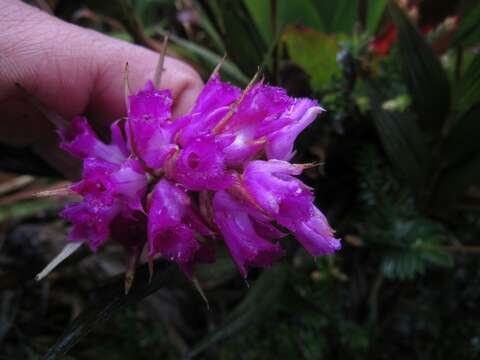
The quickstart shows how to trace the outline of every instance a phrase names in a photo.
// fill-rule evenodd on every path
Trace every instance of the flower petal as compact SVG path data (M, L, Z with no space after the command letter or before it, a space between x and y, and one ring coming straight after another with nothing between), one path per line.
M213 263L216 258L216 254L215 247L212 241L206 242L199 242L200 247L195 253L191 261L185 263L181 263L180 266L182 270L187 276L187 277L192 278L194 270L196 264L201 263Z
M326 218L319 209L314 206L312 197L302 196L286 198L282 203L278 214L275 218L278 223L289 229L296 238L312 256L318 256L333 253L341 248L341 244L339 240L335 238L333 231Z
M212 130L217 124L230 110L230 105L242 94L240 89L227 83L221 81L217 73L209 80L198 97L195 105L189 116L189 122L181 131L179 138L179 145L186 146L199 137L207 136L211 134Z
M122 153L125 157L125 158L129 156L131 152L125 139L122 131L123 125L123 123L121 127L121 120L117 120L111 124L110 131L111 129L111 141L112 145L115 145Z
M141 157L148 167L154 169L160 168L163 164L166 158L178 148L173 142L173 137L178 130L176 125L171 120L171 108L173 100L169 90L159 90L155 89L152 83L148 82L144 89L140 91L135 95L129 97L129 111L127 123L129 143L132 149L137 156Z
M148 234L149 256L152 257L159 253L167 258L180 264L185 264L194 262L197 253L201 248L200 244L195 237L195 230L200 220L197 218L192 222L189 216L193 212L190 199L182 187L177 186L165 179L161 179L152 191L148 212Z
M148 81L143 89L138 92L137 94L129 96L129 112L128 116L137 119L141 119L150 124L153 123L161 125L171 117L171 109L173 101L170 90L157 90L154 86L152 81Z
M243 100L239 105L237 110L229 123L226 127L226 131L236 131L247 128L251 125L259 126L265 119L277 117L286 111L291 106L292 100L287 94L285 90L279 87L268 86L261 83L255 85L248 91Z
M226 172L222 146L216 140L213 136L205 136L196 140L183 148L175 159L171 170L168 175L181 184L190 190L218 190L227 188L232 184L234 179L232 175Z
M225 157L228 165L237 166L246 161L253 156L263 150L265 145L263 141L256 138L257 131L261 128L263 123L277 120L279 116L289 108L292 101L287 95L284 89L265 85L260 83L253 86L245 95L235 112L222 131L222 133L234 135L235 139L232 144L225 149Z
M179 144L184 147L191 143L198 138L210 135L212 130L219 121L228 113L229 109L227 106L224 106L211 111L212 112L200 113L195 113L190 116L189 123L181 131L179 137Z
M299 134L309 125L310 125L323 110L321 107L319 107L316 101L308 99L297 99L294 104L286 113L282 114L283 122L285 118L290 120L290 124L287 125L267 136L268 142L266 149L267 158L269 159L290 160L293 156L293 151L294 143Z
M74 241L85 241L89 246L92 251L96 251L100 245L101 245L107 240L110 235L110 230L109 225L112 220L120 211L119 206L105 206L102 202L88 201L83 202L66 206L61 215L61 216L69 221L73 224L73 227L69 234L69 240Z
M137 160L129 159L120 164L113 164L109 162L93 158L87 158L84 162L83 179L79 182L71 186L72 191L76 192L89 201L101 201L106 206L112 206L113 202L118 202L133 210L143 211L142 203L142 199L145 194L147 186L147 178L139 161Z
M239 88L220 80L219 74L215 74L207 83L202 90L191 113L209 113L214 111L219 108L223 107L232 103L240 97L241 91Z
M279 244L274 244L258 235L254 226L254 222L246 210L244 205L240 203L225 191L220 191L215 194L213 201L214 215L215 221L222 234L232 256L242 276L246 277L250 266L266 267L271 266L274 261L285 254Z
M146 225L146 215L140 212L126 215L122 214L117 215L110 223L110 235L112 240L121 244L127 252L137 255L141 252L147 240Z
M111 145L107 145L100 141L84 117L76 117L71 122L68 127L57 130L61 140L59 146L62 149L77 157L84 159L88 157L94 157L115 163L118 163L126 159L125 149L114 141Z
M118 170L111 174L111 179L117 199L124 201L131 210L143 211L142 200L146 192L148 183L147 181L147 177L139 161L133 159L129 159L122 163Z
M333 231L329 225L324 215L313 205L311 210L312 214L309 220L300 222L296 225L292 232L295 237L310 254L312 256L316 256L325 255L333 253L341 248L341 242L334 237Z
M291 175L299 175L302 171L302 167L297 165L293 165L287 162L278 160L263 161L257 160L249 163L246 168L243 175L243 183L248 192L260 207L273 216L278 213L280 205L286 197L297 196L308 191L305 185L299 180Z

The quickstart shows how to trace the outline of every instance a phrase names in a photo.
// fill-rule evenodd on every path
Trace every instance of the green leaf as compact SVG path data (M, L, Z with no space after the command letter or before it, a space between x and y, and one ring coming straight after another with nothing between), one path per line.
M403 11L394 2L390 2L389 9L393 20L398 29L398 38L399 54L405 80L409 88L413 101L415 107L419 115L419 124L426 129L431 129L440 131L450 107L450 88L446 74L438 58L425 39L413 25Z
M324 0L311 0L316 8L319 15L323 21L325 31L329 33L344 33L349 34L352 32L356 17L357 1L347 0L326 1Z
M250 76L257 72L259 64L261 64L267 48L250 14L242 1L213 0L203 5L209 7L214 16L210 20L215 21L220 32L227 50L227 53L239 67L242 71Z
M95 326L106 321L113 315L129 306L133 305L162 288L173 286L177 287L182 284L186 286L191 286L183 275L179 272L178 267L170 263L160 262L156 262L155 267L155 273L150 284L149 281L148 266L145 264L138 268L136 273L135 280L129 294L125 295L123 275L116 278L112 285L107 286L99 290L94 303L92 303L76 318L72 322L65 330L54 346L52 346L42 360L47 360L60 359L77 343L84 337L93 330Z
M438 247L425 245L425 247L415 247L407 249L403 251L400 250L385 256L382 261L381 267L384 274L387 278L403 280L412 279L417 275L425 272L428 263L438 266L445 267L453 267L453 258L450 253L447 252Z
M433 200L432 208L441 213L447 214L452 211L460 198L465 192L469 185L480 185L480 144L475 135L480 133L480 104L477 104L459 118L444 143L441 154L442 166L437 185L433 192L432 198Z
M19 202L9 205L0 206L0 222L7 220L26 218L32 216L38 215L40 212L54 209L61 208L64 203L58 200L46 199L34 200L26 201Z
M190 41L181 38L173 34L169 34L169 38L173 44L177 46L176 50L182 55L200 64L202 64L204 69L210 74L213 69L221 62L222 57L209 50ZM247 84L249 80L235 64L228 60L226 60L223 65L220 71L222 75L226 77L226 79L232 81L238 85L243 86ZM157 32L163 35L168 34L162 28L156 28Z
M397 171L412 187L415 191L421 191L425 183L426 176L428 169L430 156L420 130L417 124L409 114L405 113L386 111L382 109L382 105L385 101L386 97L381 93L379 84L367 79L365 83L370 98L372 118L384 148L392 164Z
M468 67L459 84L455 95L456 105L456 109L460 111L464 111L468 109L475 104L480 102L480 55L476 55Z
M247 294L245 298L227 317L221 325L197 344L192 349L186 357L191 358L201 353L213 344L217 343L255 323L262 320L275 309L286 283L287 273L287 266L280 264L269 269L264 270Z
M447 169L441 176L437 187L433 196L434 202L432 205L432 209L436 210L437 213L446 214L455 209L455 206L462 195L464 195L469 185L480 184L480 153L477 152L475 155L466 161L455 165Z
M220 34L218 32L208 17L203 10L203 8L196 3L195 10L197 11L199 18L199 24L203 29L209 36L215 46L217 51L221 53L225 53L225 46Z
M108 35L117 39L128 42L132 43L133 42L133 38L132 37L129 33L125 32L109 32Z
M221 248L217 250L215 263L203 264L198 264L195 270L195 274L202 284L215 283L221 282L225 279L230 279L234 278L238 276L238 270L233 261L229 252L225 248Z
M294 1L288 0L276 0L276 25L277 31L280 29L289 25L299 25L311 28L320 31L324 31L324 25L321 16L317 13L316 9L311 0L298 0ZM272 34L272 1L243 0L264 39L267 44L271 44L274 39L275 34Z
M336 55L339 50L335 37L307 28L300 29L295 27L288 27L284 33L283 40L287 46L291 60L302 68L310 77L310 82L313 90L318 91L322 89L322 87L330 82L334 76L340 76L340 69L337 64Z
M480 41L480 2L476 1L469 9L465 9L462 14L459 26L455 32L453 41L453 45L456 46L462 45L467 47L474 45Z
M424 273L426 265L424 261L414 253L409 251L404 252L398 252L390 255L386 255L383 259L381 265L382 271L387 278L394 279L405 280L409 279L413 279L415 275Z
M435 258L433 249L428 251L417 249L415 250L410 248L405 250L400 250L385 256L382 261L381 267L384 274L387 278L403 280L413 279L416 275L420 275L425 273L428 263L431 263L435 265L445 266L446 260L450 265L452 261L450 258L447 260L439 258L440 250Z
M452 255L448 252L437 247L432 247L430 248L426 248L421 254L422 258L423 258L429 262L434 265L445 267L453 267L454 263Z
M278 3L278 15L278 27L285 27L289 25L300 25L314 29L318 31L323 31L325 28L322 16L317 13L315 6L311 0L297 0L293 1L289 0L280 0Z
M417 217L404 219L396 219L385 235L390 242L391 248L387 253L382 260L381 268L385 276L389 278L403 280L408 279L412 279L415 275L424 273L428 264L446 267L453 266L453 259L449 253L441 248L440 244L445 241L445 231L441 225L425 218Z
M387 4L387 0L368 0L367 17L367 31L369 35L375 34Z
M158 22L158 13L166 14L169 10L171 12L175 11L175 5L174 1L170 0L127 0L128 2L135 11L136 15L142 23L142 24L146 26L150 26ZM94 2L99 3L98 0Z
M266 44L271 43L273 39L272 30L271 14L271 10L270 1L244 0L245 6L246 6L254 21Z
M459 163L463 162L480 153L480 141L474 136L480 134L480 103L479 103L461 116L456 123L445 142L443 149L443 154L442 159L447 166L454 166Z

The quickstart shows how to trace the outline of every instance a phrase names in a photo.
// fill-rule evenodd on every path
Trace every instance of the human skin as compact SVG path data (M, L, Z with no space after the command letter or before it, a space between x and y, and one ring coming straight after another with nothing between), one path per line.
M152 79L159 55L147 49L108 37L100 33L69 24L17 0L0 0L0 142L14 147L29 147L66 175L74 173L72 162L59 150L54 127L18 89L14 83L19 83L37 100L50 110L69 120L75 116L85 114L97 129L103 130L113 121L126 115L123 80L124 64L129 63L129 85L132 92L140 89L148 79ZM174 98L173 115L178 116L189 111L203 85L199 76L191 67L177 59L166 57L160 87L171 89Z

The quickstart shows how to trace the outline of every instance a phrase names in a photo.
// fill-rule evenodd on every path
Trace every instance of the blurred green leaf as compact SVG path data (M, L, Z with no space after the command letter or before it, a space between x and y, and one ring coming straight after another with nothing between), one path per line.
M460 198L467 190L468 186L476 184L480 184L480 153L477 152L474 156L464 162L458 163L444 171L440 178L439 183L435 190L433 197L434 201L431 208L438 213L444 215L455 209L455 205L457 205Z
M106 321L113 315L129 306L133 305L162 288L170 286L178 286L182 284L189 286L185 277L179 272L178 267L170 263L160 262L155 262L155 273L150 284L147 263L137 269L134 283L128 295L125 295L123 275L116 277L116 280L110 285L99 290L94 303L90 304L66 329L55 345L51 347L43 359L48 360L63 358L66 353L77 343L84 337L93 330L95 326Z
M420 191L425 182L429 164L429 155L428 150L422 136L421 131L414 119L406 113L394 112L386 111L382 109L382 105L385 101L385 96L381 93L379 84L370 80L366 80L365 82L370 99L372 118L382 143L388 156L394 167L401 176L404 177L414 190Z
M245 6L246 6L254 21L266 44L271 43L273 38L272 32L271 11L270 1L244 0Z
M221 62L222 56L218 55L206 48L172 34L169 34L169 38L174 45L177 45L176 50L183 56L202 65L209 73ZM226 77L226 79L234 82L239 85L246 85L249 80L234 63L226 59L221 68L221 74ZM168 34L162 28L156 28L157 32L163 35Z
M319 15L322 19L324 24L324 30L328 33L342 33L351 34L357 15L357 1L347 0L326 1L324 0L311 0L316 8Z
M382 260L382 270L385 276L389 278L402 280L411 279L417 274L423 274L428 264L446 267L453 266L453 259L451 254L441 248L440 245L445 239L443 228L437 224L426 219L420 218L412 219L399 219L395 220L387 235L390 234L390 242L393 246Z
M249 12L242 1L213 0L203 4L209 7L210 11L205 13L212 13L211 21L216 24L223 39L228 55L242 71L250 76L257 72L259 64L261 64L267 48L256 25Z
M433 247L425 247L422 251L422 257L429 262L434 265L445 267L453 267L454 263L452 255L448 252L438 247L431 246Z
M367 17L367 31L369 35L375 34L383 14L385 10L387 4L387 0L368 0Z
M323 31L325 27L322 16L316 10L315 4L312 3L312 0L298 0L294 1L288 0L280 0L278 3L278 20L278 27L283 27L291 24L294 25L299 25L312 28L318 31Z
M397 111L402 112L407 111L411 104L411 99L409 95L407 94L401 94L393 98L388 100L382 104L382 108L387 111Z
M299 0L295 1L285 0L276 0L276 22L277 32L280 29L289 25L299 25L311 28L320 31L324 31L324 26L323 22L311 0ZM271 44L275 36L272 32L272 1L243 0L253 18L266 43Z
M34 200L26 201L19 202L9 205L0 206L0 222L11 219L19 219L28 217L36 215L43 211L55 209L60 208L63 204L63 202L57 200L47 199Z
M158 17L159 13L164 15L167 10L171 11L175 11L175 0L126 0L127 3L130 3L135 12L136 15L142 23L143 25L147 26L154 25L158 21Z
M217 249L216 255L216 259L214 263L206 264L198 264L195 270L195 274L202 284L205 283L213 283L238 276L238 270L235 265L233 261L229 252L224 247L220 247L222 248Z
M362 354L368 349L370 341L369 335L367 327L359 325L353 322L346 321L345 323L341 325L341 331L340 337L342 345L351 349L357 354ZM359 358L363 358L360 355Z
M455 96L456 104L456 108L460 111L464 111L468 109L473 105L480 102L480 55L476 55L473 60L468 67L466 71L457 87L457 90Z
M335 37L307 28L288 27L283 35L283 40L287 46L291 60L302 68L310 77L311 88L317 91L321 90L323 86L330 82L333 76L340 76L340 69L337 64L336 55L339 50Z
M449 166L454 166L458 163L467 160L471 157L480 153L480 141L474 136L480 134L480 104L478 104L460 117L450 133L444 144L442 160Z
M208 17L205 13L202 7L196 3L195 9L199 16L199 21L200 25L203 29L209 36L215 46L217 51L221 53L225 53L225 46L223 41L220 35Z
M279 302L278 301L286 283L287 273L287 266L280 264L269 269L264 270L247 294L245 298L225 319L221 325L197 344L192 349L186 357L191 358L201 353L213 344L225 339L230 336L263 319L275 309Z
M438 58L432 49L423 37L410 21L403 11L394 2L390 2L389 7L390 13L394 22L398 29L398 45L400 50L399 54L405 79L411 93L414 105L419 114L418 120L422 127L433 130L440 131L450 107L450 88L446 74Z
M110 32L108 35L120 40L128 42L133 42L133 38L132 37L129 33L123 32Z
M398 253L387 255L383 258L381 266L382 271L387 278L403 280L410 279L414 278L415 275L424 273L426 266L425 262L419 257L414 254L416 253L406 252L398 252Z
M460 24L455 32L453 41L453 45L456 46L462 45L468 47L477 44L480 40L480 2L476 1L472 2L472 6L464 11L461 17Z
M123 12L123 4L127 4L130 6L132 6L128 1L124 0L100 1L90 0L85 0L84 3L87 7L96 13L98 13L112 17L121 21L124 15Z

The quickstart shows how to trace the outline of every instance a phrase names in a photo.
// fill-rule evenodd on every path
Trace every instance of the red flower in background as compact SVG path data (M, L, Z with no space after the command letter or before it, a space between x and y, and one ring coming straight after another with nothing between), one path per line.
M382 34L374 38L370 44L370 49L373 53L381 56L385 56L389 54L390 49L392 45L396 40L397 36L397 30L394 24L390 23Z
M419 25L420 32L425 36L435 31L439 30L440 34L435 37L431 45L434 50L438 53L443 53L448 47L448 45L458 24L459 16L455 15L435 21ZM392 46L396 42L397 36L397 27L390 21L379 34L372 40L369 45L370 50L375 54L380 56L384 56L388 55ZM406 10L408 17L414 22L418 24L422 16L417 5L415 4L407 4L404 2L399 5Z

